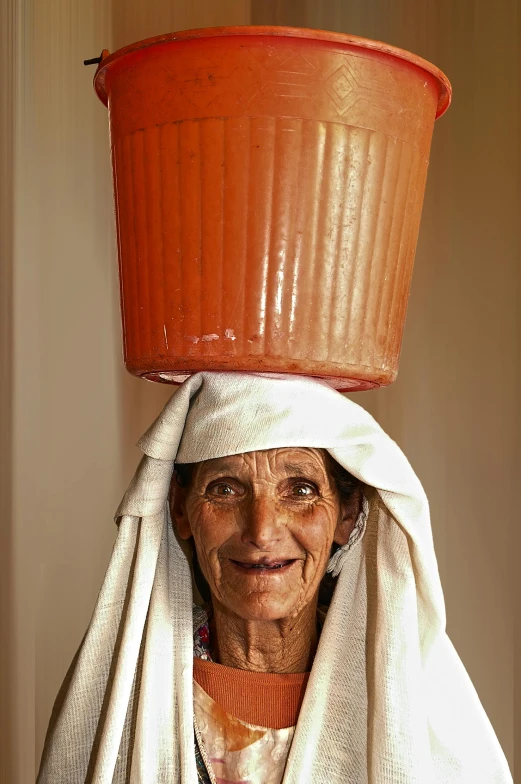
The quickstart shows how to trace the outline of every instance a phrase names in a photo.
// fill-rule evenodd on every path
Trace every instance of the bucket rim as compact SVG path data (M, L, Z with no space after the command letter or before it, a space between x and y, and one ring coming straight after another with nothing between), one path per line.
M94 77L94 88L100 100L107 106L108 98L105 88L105 72L114 62L134 52L153 46L191 40L199 40L204 38L246 36L265 36L309 39L334 43L375 51L408 62L427 72L437 80L439 92L438 102L435 120L442 116L451 104L452 88L449 79L438 67L421 57L409 51L381 41L342 33L317 29L282 26L250 25L236 26L209 27L184 30L156 36L141 40L125 46L112 53L104 49Z

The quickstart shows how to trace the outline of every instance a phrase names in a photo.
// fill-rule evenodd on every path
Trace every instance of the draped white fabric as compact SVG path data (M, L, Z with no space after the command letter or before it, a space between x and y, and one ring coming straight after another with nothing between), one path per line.
M368 512L364 535L335 555L334 571L340 573L317 651L286 768L283 784L505 784L512 781L505 757L464 668L445 633L444 603L433 545L427 499L405 456L367 412L322 382L301 377L232 373L199 373L186 380L138 444L145 454L118 510L119 533L90 626L54 709L38 779L39 784L196 784L192 695L192 599L190 566L172 530L167 501L174 462L194 462L230 454L284 446L325 447L338 462L365 483Z

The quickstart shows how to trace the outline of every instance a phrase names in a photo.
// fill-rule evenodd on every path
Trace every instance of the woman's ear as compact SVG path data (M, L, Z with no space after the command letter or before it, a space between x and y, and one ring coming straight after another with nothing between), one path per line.
M186 510L186 505L187 489L179 485L174 477L172 481L170 489L169 502L172 521L177 532L180 538L187 541L192 535L192 534Z
M348 541L357 519L362 509L362 488L357 488L351 497L348 502L341 502L341 508L339 520L335 531L334 542L341 546L345 545Z

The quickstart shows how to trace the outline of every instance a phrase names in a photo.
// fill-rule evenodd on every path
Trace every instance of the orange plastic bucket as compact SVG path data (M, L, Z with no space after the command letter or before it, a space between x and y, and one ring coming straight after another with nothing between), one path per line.
M437 68L412 54L378 42L330 32L279 27L236 27L193 30L149 39L103 55L95 76L95 90L109 110L119 256L125 365L130 372L149 379L176 383L198 370L242 370L296 373L329 378L340 390L364 389L391 383L396 377L434 122L450 104L450 82Z

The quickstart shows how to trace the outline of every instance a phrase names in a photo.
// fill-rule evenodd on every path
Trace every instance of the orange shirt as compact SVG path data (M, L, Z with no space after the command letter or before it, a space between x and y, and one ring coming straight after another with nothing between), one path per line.
M230 714L247 723L277 729L295 726L310 673L277 674L254 672L232 668L198 658L194 658L194 679L214 701Z

